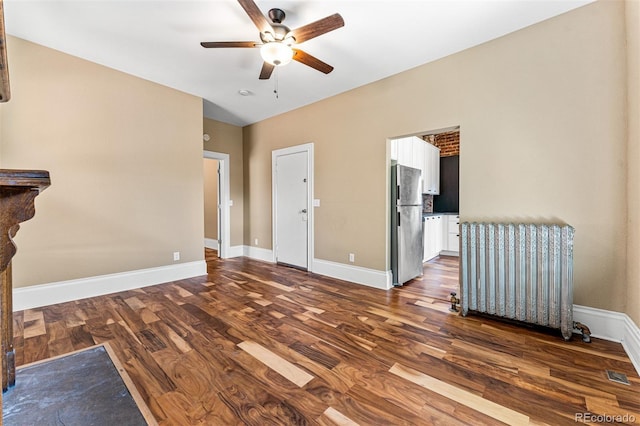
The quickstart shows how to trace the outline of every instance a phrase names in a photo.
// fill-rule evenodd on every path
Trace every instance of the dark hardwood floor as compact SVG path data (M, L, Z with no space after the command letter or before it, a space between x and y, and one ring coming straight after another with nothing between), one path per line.
M70 352L108 340L160 425L306 424L337 425L462 425L527 424L572 425L591 414L614 416L631 424L640 422L640 379L620 344L595 339L588 345L577 338L565 343L558 332L543 331L476 316L462 317L449 311L449 292L457 290L457 258L440 257L425 266L425 276L399 288L383 291L245 258L221 260L207 249L208 276L195 278L15 313L15 346L19 365ZM607 368L627 375L632 385L617 384L606 379Z

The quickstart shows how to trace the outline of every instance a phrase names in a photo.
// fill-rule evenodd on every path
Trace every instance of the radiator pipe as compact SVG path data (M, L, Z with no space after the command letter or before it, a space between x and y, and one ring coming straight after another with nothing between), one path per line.
M585 343L591 343L591 333L589 328L585 325L579 322L574 322L573 326L575 330L576 329L579 329L582 334L582 341Z
M450 295L451 296L450 298L451 306L449 310L452 312L458 312L457 306L456 305L460 303L460 299L456 297L457 293L455 292L451 292Z

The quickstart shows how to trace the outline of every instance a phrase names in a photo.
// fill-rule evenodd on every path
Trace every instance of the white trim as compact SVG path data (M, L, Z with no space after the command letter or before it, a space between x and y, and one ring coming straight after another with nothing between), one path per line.
M273 263L275 263L274 251L258 247L247 246L243 246L244 250L244 256L257 260Z
M640 328L631 319L627 314L578 305L573 305L573 318L575 322L580 322L589 327L592 337L621 343L636 370L640 375Z
M625 337L622 343L623 347L625 350L635 368L637 373L640 375L640 328L631 319L628 315L626 315L625 322Z
M230 186L229 178L230 174L230 158L229 154L214 152L205 150L203 153L203 157L205 158L218 160L220 165L220 192L218 201L222 206L222 213L219 218L222 235L218 235L222 242L222 244L219 248L219 258L226 258L230 257L229 253L230 243Z
M625 315L625 336L622 342L622 346L629 357L638 374L640 374L640 329L637 324L634 323L628 315Z
M625 314L621 313L594 308L586 306L577 305L573 305L573 321L580 322L589 327L592 336L594 337L616 342L622 342L625 335L625 329L624 320Z
M203 260L178 264L111 274L18 288L13 290L13 312L44 306L134 289L199 276L206 275L206 262Z
M280 156L303 152L307 154L308 169L307 188L307 268L308 272L314 272L314 209L313 203L314 197L314 145L313 142L272 151L272 238L273 256L274 262L277 255L277 233L276 220L277 216L276 193L277 188L276 169L276 159Z
M228 254L228 258L241 257L245 255L244 248L245 247L241 245L239 246L230 246Z
M380 289L387 290L392 287L390 271L382 271L361 267L329 261L318 259L313 259L313 269L315 273L339 279Z
M375 288L387 290L392 288L392 278L391 271L382 271L334 262L314 258L312 264L314 273L355 283ZM244 256L254 259L271 263L275 263L275 255L272 250L244 245Z
M387 290L392 288L392 278L391 271L382 271L350 265L318 259L313 259L313 272L318 274L375 288ZM272 250L244 245L244 256L254 259L271 263L275 263L275 255Z
M204 241L204 246L211 249L218 250L218 240L213 239L209 238L205 238Z

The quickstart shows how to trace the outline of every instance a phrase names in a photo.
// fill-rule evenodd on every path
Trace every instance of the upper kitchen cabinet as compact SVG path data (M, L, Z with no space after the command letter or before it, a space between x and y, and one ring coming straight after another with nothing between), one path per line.
M391 149L390 156L391 160L393 160L397 161L398 159L398 140L394 140L391 140Z
M419 142L423 142L419 138L409 137L392 140L391 151L391 159L397 160L397 163L405 166L420 169L423 173L423 179L424 177L424 149Z
M436 195L440 194L440 149L429 143L423 141L424 149L424 161L425 165L423 173L423 193L428 194Z
M423 193L439 195L440 156L440 152L438 148L433 145L426 142L418 137L413 136L404 138L395 139L391 141L391 159L396 160L398 164L419 169L422 173L423 187Z
M414 147L414 143L411 138L405 138L398 140L399 145L398 152L398 163L406 166L423 170L423 166L421 162L416 160L419 160L414 157L415 150Z

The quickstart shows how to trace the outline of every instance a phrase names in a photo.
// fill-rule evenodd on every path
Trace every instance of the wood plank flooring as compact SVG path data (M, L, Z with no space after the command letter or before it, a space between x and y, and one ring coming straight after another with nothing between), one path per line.
M245 258L221 260L207 249L208 275L124 292L14 313L16 358L19 365L70 352L108 341L160 425L416 425L575 424L576 416L607 415L624 423L640 423L640 379L620 344L595 339L588 345L577 338L565 343L558 332L543 331L476 316L464 318L449 311L448 292L457 290L457 258L440 257L425 266L425 276L387 292ZM606 379L606 368L626 374L632 385L617 384Z

